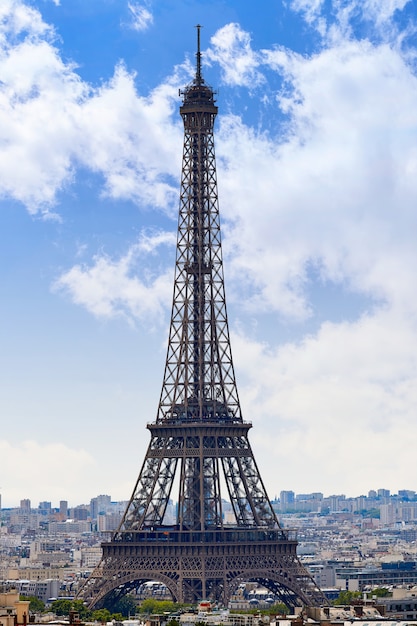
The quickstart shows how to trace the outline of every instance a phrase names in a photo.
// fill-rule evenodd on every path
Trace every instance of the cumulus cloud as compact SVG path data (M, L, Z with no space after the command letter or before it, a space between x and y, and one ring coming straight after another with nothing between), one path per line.
M86 90L70 66L65 66L49 39L52 32L42 21L38 12L18 2L10 0L2 9L3 15L0 24L1 47L0 52L0 70L2 77L0 88L0 119L1 135L0 169L1 175L0 194L20 200L33 212L52 205L57 190L71 178L71 146L74 136L71 121L78 106L86 95Z
M44 36L48 38L53 37L54 33L53 28L43 21L39 12L25 4L20 0L3 0L0 7L0 43L6 50L14 45L24 37L36 43L39 36Z
M218 63L222 70L223 74L223 79L227 84L235 86L243 85L248 87L252 87L263 82L264 78L259 70L259 63L258 54L252 49L250 35L246 32L236 23L231 23L219 29L214 36L210 39L211 47L206 51L205 58L212 63Z
M104 194L118 199L128 199L170 212L177 203L177 180L180 163L177 147L181 140L179 126L173 124L171 118L177 96L176 78L154 89L148 97L142 97L137 94L134 83L134 77L121 65L116 68L114 77L105 85L98 89L92 97L85 101L79 113L77 121L80 131L77 158L94 171L101 173L105 176Z
M145 269L139 264L144 255L152 254L159 245L173 245L175 241L174 233L158 233L153 235L143 235L138 243L130 248L121 258L113 259L106 255L95 255L92 264L78 264L62 274L54 284L54 290L66 293L75 303L84 307L95 316L105 318L123 317L133 324L138 320L147 320L148 324L155 324L162 316L171 297L173 276L172 269L158 270L148 264ZM143 275L143 280L138 276Z
M180 139L178 128L171 120L178 89L177 73L145 97L138 95L135 86L135 77L119 64L112 79L95 89L81 80L74 65L64 62L53 42L53 30L43 22L39 13L19 0L7 0L0 10L0 71L2 78L0 89L0 139L2 147L0 155L0 195L20 201L33 213L50 211L56 203L57 193L73 182L77 169L85 167L102 175L104 182L104 193L115 198L129 199L170 211L174 194L171 176L178 173L175 147Z
M288 315L307 316L310 310L306 290L309 268L314 267L323 281L336 282L364 295L415 312L415 303L408 294L417 287L413 269L417 260L413 239L416 199L417 81L409 65L398 51L384 44L374 46L369 42L347 41L307 58L281 49L265 53L265 64L284 75L285 87L277 96L277 104L286 116L284 134L279 138L250 129L236 116L223 117L219 132L219 154L226 171L221 176L223 198L222 207L230 217L235 216L238 225L229 233L234 245L234 273L244 272L253 285L252 296L246 301L269 310L273 307Z
M328 493L337 488L353 496L352 486L363 484L363 471L369 485L386 485L393 490L409 483L409 478L417 469L413 451L416 441L414 406L416 401L416 332L409 320L391 311L381 311L374 315L365 315L355 322L339 324L326 323L316 336L308 336L298 343L288 343L274 348L238 335L233 339L243 391L242 400L246 419L255 421L254 441L263 463L268 484L274 485L274 466L278 457L280 467L286 468L279 482L285 488L314 490L318 486ZM402 456L408 461L402 464L393 457L388 464L385 451L397 441L401 441ZM302 474L299 470L300 455L309 472Z

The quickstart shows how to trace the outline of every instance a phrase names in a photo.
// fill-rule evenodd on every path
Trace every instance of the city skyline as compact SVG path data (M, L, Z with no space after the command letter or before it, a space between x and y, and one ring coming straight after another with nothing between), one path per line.
M416 39L417 11L416 0L289 0L262 0L254 6L234 0L181 0L163 3L130 0L5 0L0 8L0 212L2 308L0 413L2 417L0 488L5 509L26 496L35 501L85 498L92 493L111 493L116 500L129 500L150 438L145 424L155 419L163 374L172 294L182 142L179 92L190 80L194 71L197 22L202 24L203 77L217 90L218 116L215 135L226 288L233 357L244 419L255 426L248 434L269 498L286 489L309 494L318 483L326 493L367 493L373 484L410 490L416 473L417 313L416 291L417 121Z
M371 499L397 498L405 500L417 498L417 486L416 490L400 489L393 492L385 488L371 489L366 493L362 493L349 496L341 492L329 493L325 493L317 490L310 492L298 493L290 489L275 493L271 498L272 502L281 501L283 494L287 497L290 493L297 499L303 501L306 496L321 496L325 500L331 498L346 498L346 500L353 500L362 498ZM21 498L18 504L5 507L2 504L2 495L0 492L0 509L17 509L21 508L35 510L45 508L46 505L50 505L51 510L60 510L63 505L67 510L84 506L89 507L92 502L96 500L100 501L104 500L110 504L120 504L129 500L117 500L112 498L111 494L97 494L89 498L84 502L73 501L72 503L63 497L56 504L48 499L40 501L36 504L29 496ZM410 492L407 494L402 492Z

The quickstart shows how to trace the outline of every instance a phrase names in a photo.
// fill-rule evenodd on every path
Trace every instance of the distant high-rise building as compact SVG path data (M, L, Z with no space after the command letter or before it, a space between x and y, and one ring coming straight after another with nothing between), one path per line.
M295 493L292 491L281 491L280 494L280 509L281 511L285 511L289 509L293 509L295 505Z
M68 502L63 500L61 500L59 506L59 512L62 517L66 519L68 516Z
M397 508L394 504L390 503L391 504L384 504L380 505L380 521L381 525L385 526L394 524L398 520L397 513Z
M30 512L31 508L31 503L30 499L24 499L20 501L20 508L22 512Z
M331 512L335 512L340 511L344 509L346 505L346 497L343 493L339 495L332 495L325 499L328 505Z
M52 509L51 502L45 501L39 503L38 510L41 515L50 515Z
M411 500L415 499L416 493L414 490L399 490L398 493L398 495L401 499L406 500Z
M353 510L359 511L366 510L367 508L367 496L362 495L354 499L355 501L354 509Z
M74 507L71 511L71 516L74 520L83 521L87 520L89 515L89 512L86 506L80 506Z
M107 495L100 495L91 499L90 504L90 514L92 519L97 519L100 513L106 513L108 509L111 505L111 496Z
M302 512L317 512L322 509L323 501L323 495L320 491L307 494L297 494L295 500L295 510Z
M379 498L389 498L390 496L390 490L386 489L378 489L377 494Z

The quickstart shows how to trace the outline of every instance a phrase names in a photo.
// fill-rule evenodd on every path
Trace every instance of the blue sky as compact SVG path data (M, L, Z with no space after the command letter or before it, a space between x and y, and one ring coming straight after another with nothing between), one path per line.
M195 24L202 24L203 73L218 93L216 148L228 308L234 358L244 417L254 425L250 438L270 497L282 491L365 494L371 489L417 489L417 300L416 295L417 235L417 4L411 0L261 0L256 3L239 1L3 0L0 7L0 282L2 289L0 370L1 460L0 488L3 506L16 506L22 498L79 504L103 492L118 500L129 499L149 441L146 423L155 419L163 372L171 302L183 133L178 92L192 77L196 40Z

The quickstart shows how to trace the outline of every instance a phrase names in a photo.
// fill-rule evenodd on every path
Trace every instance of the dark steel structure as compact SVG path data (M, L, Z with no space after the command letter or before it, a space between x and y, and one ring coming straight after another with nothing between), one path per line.
M325 599L296 555L297 540L294 532L280 527L259 473L248 439L250 424L242 419L232 359L225 299L213 132L217 109L213 91L204 81L201 71L200 29L197 25L198 42L195 78L180 95L184 96L180 111L184 124L184 139L175 279L171 321L164 377L156 421L147 425L151 438L144 462L121 524L110 540L102 544L103 558L80 593L91 606L109 606L129 591L150 580L164 582L175 601L188 603L210 598L225 606L239 583L251 580L259 581L289 606L323 603ZM166 511L170 498L178 502L175 525L166 525ZM233 510L233 523L225 524L223 508L227 499Z

